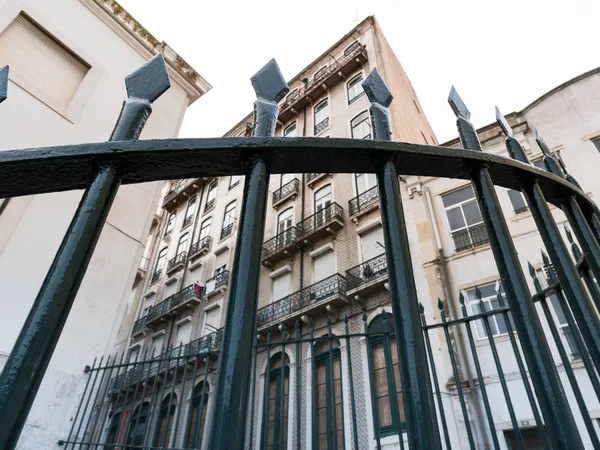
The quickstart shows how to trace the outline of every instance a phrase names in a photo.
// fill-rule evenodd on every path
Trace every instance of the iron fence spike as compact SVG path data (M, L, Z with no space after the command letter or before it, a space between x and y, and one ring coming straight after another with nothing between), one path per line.
M574 241L571 231L569 227L565 226L565 231L567 238L568 242L573 245Z
M348 324L349 319L347 314L345 314L344 317L344 322L347 326Z
M149 60L136 70L125 78L125 82L127 91L128 98L137 98L152 102L161 96L166 90L170 88L171 84L163 54L159 53Z
M251 82L256 94L257 98L273 102L279 102L286 95L289 90L287 83L284 78L276 61L272 59L255 74L251 78Z
M514 135L512 128L509 124L505 117L500 111L498 107L499 106L495 106L495 110L496 118L497 122L505 134L505 135L509 137L513 137Z
M478 286L474 288L476 289L475 290L476 298L481 301L482 297L481 291L480 290Z
M424 313L424 307L422 303L420 301L419 303L419 310L421 315L425 314Z
M465 301L464 295L462 291L459 291L459 303L462 305L464 305Z
M443 303L441 299L439 297L438 300L438 309L441 311L443 311Z
M6 100L8 93L8 83L9 67L10 66L6 65L4 67L0 68L0 103L1 103L5 100Z
M543 153L547 155L550 155L550 151L548 146L545 141L540 132L536 127L534 130L535 134L535 138L538 145Z
M543 249L540 249L543 263L546 266L550 266L550 263L548 255L547 255Z
M528 261L528 265L529 273L532 279L535 279L536 277L536 272L534 267L531 262Z
M374 68L362 84L363 89L371 103L375 103L385 107L389 107L394 97L385 82L379 73L378 69Z
M471 116L470 112L454 86L452 86L448 97L448 101L456 117L461 117L467 120L469 120Z

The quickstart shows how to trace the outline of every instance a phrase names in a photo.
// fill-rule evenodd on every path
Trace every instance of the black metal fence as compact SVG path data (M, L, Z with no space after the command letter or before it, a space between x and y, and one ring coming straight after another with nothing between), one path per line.
M600 364L600 326L596 280L600 279L600 213L561 162L554 159L540 135L536 138L545 155L546 172L532 166L503 116L497 113L511 159L483 153L468 110L453 88L449 97L464 150L391 142L389 107L393 97L375 68L363 84L370 106L374 140L273 138L280 102L289 90L274 60L251 79L257 95L253 138L137 140L156 99L170 86L166 67L160 54L126 79L128 96L109 143L0 152L0 196L7 197L85 188L81 202L0 377L0 448L14 448L60 335L119 185L157 180L245 175L245 187L224 329L210 412L204 414L205 384L195 386L191 398L197 401L184 447L197 448L204 422L209 428L207 449L243 448L246 441L278 442L281 449L288 438L306 446L323 448L362 447L358 425L360 404L371 405L377 447L382 439L402 432L408 448L437 449L444 446L476 448L487 428L489 446L500 448L492 415L500 406L492 403L491 388L500 389L516 448L524 448L525 432L520 432L518 401L528 398L542 448L584 449L584 440L598 446L586 399L581 391L581 377L570 361L577 356L598 398L597 368ZM378 337L361 335L379 359L367 357L368 370L381 380L370 397L381 403L356 401L352 368L340 364L343 353L353 349L343 341L361 333L333 333L332 322L309 328L309 340L295 339L296 355L310 348L311 380L307 426L291 419L296 435L288 433L285 400L298 395L284 381L307 362L284 351L290 341L281 339L279 360L271 358L272 342L256 344L258 285L270 173L309 173L314 170L336 173L376 173L386 252L392 315L379 320ZM452 318L442 301L439 323L425 323L419 303L398 181L398 172L409 175L463 178L473 183L485 230L503 285L497 300L462 295L461 313ZM66 444L99 447L104 432L130 443L120 445L138 449L151 439L150 448L161 448L181 431L181 413L174 387L203 370L207 381L213 361L194 354L190 363L167 365L164 375L138 381L123 394L105 395L112 379L136 363L123 363L123 356L107 360L110 372L90 368L86 392L92 392L81 405ZM493 185L522 191L548 254L556 281L532 298ZM561 207L581 248L582 260L574 264L546 201ZM440 330L445 340L455 383L440 384L433 343ZM443 398L448 394L457 398L463 418L466 440L455 445ZM525 394L516 398L506 371L511 364L499 345L512 347L515 363ZM274 402L266 401L264 421L254 421L261 381L266 392L273 390ZM324 224L317 214L296 227L301 235ZM253 378L261 354L266 360L265 379ZM129 416L111 404L131 405L148 396ZM489 345L493 361L482 361L479 338ZM343 218L339 205L331 204L331 218ZM466 335L466 351L458 351L462 326ZM565 322L551 324L558 305ZM574 410L584 419L586 430L577 428ZM487 378L488 369L496 369L496 379ZM158 423L150 439L146 427ZM506 343L495 336L506 329ZM0 82L7 83L6 70L2 70ZM257 422L263 428L259 431L248 424ZM474 422L481 416L485 426ZM566 373L564 383L558 369Z

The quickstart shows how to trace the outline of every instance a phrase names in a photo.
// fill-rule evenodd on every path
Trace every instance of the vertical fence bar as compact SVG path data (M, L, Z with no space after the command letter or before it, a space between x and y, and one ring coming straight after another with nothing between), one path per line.
M581 391L571 365L571 361L565 350L562 340L551 313L547 300L546 295L542 294L542 289L538 279L534 271L532 275L536 292L539 296L539 301L542 307L545 317L554 340L567 376L571 385L572 391L579 408L589 436L596 449L600 448L600 444Z
M91 380L94 376L94 386L99 372L94 373L95 366L97 358L95 358L91 367L86 366L84 373L88 373L89 375L86 381L85 387L81 397L81 400L79 404L75 415L73 421L67 440L67 442L65 446L65 450L67 450L71 441L73 434L74 429L80 414L83 401L86 397L87 391ZM79 434L80 429L83 422L83 417L85 417L85 411L84 411L76 436ZM93 385L92 387L86 405L85 410L86 410L93 392ZM102 357L99 362L99 368L102 364Z
M186 384L188 365L189 367L190 358L188 353L184 357L185 364L183 373L181 381L181 393L179 401L177 403L177 416L175 419L175 427L173 433L174 444L176 443L177 437L181 415L181 412L184 401L185 388ZM189 393L193 394L193 385L195 378L192 378L192 389ZM187 444L184 443L183 447L186 447ZM184 432L185 435L185 429Z
M331 397L330 409L331 407L331 423L333 448L336 450L338 449L337 433L336 408L335 374L332 344L333 346L332 321L331 316L328 316L327 323L328 333L327 337L328 341L328 366L329 378L331 382L331 386L329 394Z
M245 416L250 375L252 351L255 341L259 278L261 263L260 259L262 247L268 190L268 181L270 172L268 161L257 154L251 154L248 159L241 212L233 266L230 293L218 367L215 398L219 399L212 411L208 448L213 449L229 448L234 449L243 448L246 424ZM273 136L279 109L277 103L289 90L276 63L273 59L252 77L252 83L257 95L254 112L255 126L253 135L262 137Z
M296 423L296 446L297 450L300 450L301 446L301 385L302 387L301 378L301 366L302 356L301 351L302 347L301 340L301 327L300 322L296 319L295 326L295 334L296 344L295 348L296 352Z
M117 355L115 355L113 362L113 367L111 367L110 373L108 379L110 384L111 377L115 368L117 369L115 377L115 386L116 384L116 380L119 374L119 368L123 362L125 355L124 351L117 365ZM98 438L99 439L101 438L102 430L104 429L105 423L109 413L110 409L110 405L107 404L106 411L103 415L102 421L100 423Z
M573 256L576 262L581 262L581 265L579 269L580 274L593 300L597 310L600 311L600 293L593 279L593 275L590 270L589 266L577 244L574 242L573 237L569 228L565 226L565 233L570 244Z
M495 432L495 426L484 380L479 359L476 348L470 321L465 321L465 327L473 360L475 366L477 377L481 391L481 394L487 419L494 448L499 449L500 447L497 436ZM463 318L468 319L468 313L465 304L462 292L459 295L459 300L461 307Z
M460 372L459 372L457 363L449 332L449 324L446 323L446 315L444 309L444 305L440 299L438 299L438 308L440 312L440 316L443 326L444 333L455 381L464 422L470 449L475 450L475 445L471 428L469 415L467 409L465 398L462 388L462 384Z
M249 445L249 449L252 450L254 442L254 434L255 424L254 420L255 414L256 392L257 374L257 365L258 347L255 347L254 355L253 360L252 385L252 392L251 396L252 400L250 407L251 407L250 420L250 428Z
M264 404L262 424L262 430L260 438L261 448L267 448L268 444L268 423L269 407L270 369L270 365L271 337L271 329L268 327L267 334L266 357L265 379L264 382L264 391L263 396Z
M102 412L102 403L98 404L98 399L101 398L101 392L103 392L106 396L106 392L110 383L110 378L107 378L107 374L112 373L112 366L110 370L111 371L107 370L110 365L110 354L106 359L104 368L99 365L98 370L102 369L102 373L98 390L97 390L92 403L92 409L90 415L87 419L83 433L83 439L88 435L88 430L90 426L91 419L93 414L94 408L98 408L98 413L95 422L91 427L90 434L92 440L96 430L96 426ZM116 356L113 363L113 366L116 361Z
M284 450L284 439L285 417L285 412L284 414L285 406L285 385L286 387L285 378L285 350L286 328L284 322L281 326L281 356L280 379L280 406L279 404L280 417L275 419L276 430L277 426L277 421L279 421L280 431L281 436L280 439L280 446L274 445L276 449Z
M434 406L431 400L431 386L424 340L422 333L416 288L406 226L400 193L398 176L393 160L375 159L376 172L380 195L380 203L390 287L390 293L402 385L405 392L405 415L407 426L409 447L417 449L440 449L441 445ZM390 115L387 108L394 98L375 68L364 82L363 87L371 103L370 111L375 139L391 141Z
M311 372L312 376L310 388L311 392L311 399L312 405L310 413L311 415L312 439L313 448L318 448L318 435L317 406L317 395L315 387L317 381L316 379L317 375L315 357L314 325L312 317L309 320L309 349L311 361ZM306 441L307 439L306 445L308 448L308 441L311 437L307 436Z
M352 363L352 359L350 347L350 342L348 322L348 317L347 313L344 317L344 322L346 338L346 345L348 364L349 378L349 382L351 394L349 397L351 403L352 413L352 420L353 440L354 444L353 446L355 450L358 450L358 434L356 418L356 410L354 386Z
M438 403L438 406L440 414L440 418L444 434L444 438L446 445L446 450L451 450L452 447L449 435L441 393L433 356L432 349L427 327L427 324L424 312L424 306L420 303L420 307L421 319L428 357L434 383L435 392Z
M531 376L551 440L557 449L583 449L583 444L556 369L538 316L531 298L523 272L490 176L486 167L480 166L472 168L472 180L485 226L489 233L491 247L502 281ZM453 87L449 97L450 104L457 117L457 124L460 138L465 149L476 151L483 151L474 127L469 121L470 113Z
M191 383L191 387L189 397L189 403L187 419L185 420L187 425L185 431L184 429L183 438L184 445L186 448L191 436L193 440L193 433L190 437L190 433L192 433L192 427L193 425L191 421L192 417L191 412L194 406L193 404L195 396L195 392L197 376L198 362L199 360L197 348L194 350L190 350L194 352L194 366L192 374Z
M21 431L55 348L65 323L120 184L120 169L113 163L99 168L83 195L75 214L24 324L0 377L0 447L7 450L15 448ZM164 59L160 53L126 78L128 98L124 105L110 140L129 140L138 138L152 109L152 103L169 88L170 83Z
M132 402L131 403L131 407L134 408L137 401L139 386L140 382L143 377L143 370L146 360L147 352L147 348L142 357L142 362L140 366L141 368L140 374L136 383ZM131 371L132 376L129 384L133 384L133 377L137 369L140 352L139 351L135 358L135 360L132 366L127 365L124 373L124 377L127 383L128 381L127 372ZM126 408L128 404L129 385L125 398L123 402L123 407ZM132 415L129 415L126 425L126 428L130 427L132 418ZM142 397L143 400L143 394Z
M208 385L208 377L209 365L210 361L208 355L203 361L205 366L204 371L204 375L199 408L197 421L195 425L194 430L193 448L200 447L203 439L199 439L202 431L201 427L202 423L202 415L204 408L206 394L206 390Z
M396 384L395 375L392 368L390 372L391 380L386 376L391 410L393 419L398 425L399 441L401 450L405 448L403 436L402 425L400 418L400 406L397 401ZM389 357L392 363L392 359L390 341L390 336L389 338L390 331L387 325L387 312L384 308L382 316L384 339L384 353L390 352ZM392 402L394 399L396 406L394 409Z
M380 423L378 411L377 394L375 384L375 382L369 383L371 398L371 408L372 408L374 435L376 443L376 449L381 450ZM368 368L370 374L375 374L371 346L369 339L366 313L363 313L363 332L365 333L367 342L366 343Z
M578 323L584 339L589 349L596 366L600 367L600 320L595 312L594 307L587 293L577 269L573 263L566 245L554 220L547 203L538 183L530 183L523 186L523 191L529 207L538 229L541 237L553 263L558 278L572 309L574 315ZM506 146L511 157L526 164L530 163L520 143L514 137L510 126L504 117L496 106L496 117L499 124L506 134Z

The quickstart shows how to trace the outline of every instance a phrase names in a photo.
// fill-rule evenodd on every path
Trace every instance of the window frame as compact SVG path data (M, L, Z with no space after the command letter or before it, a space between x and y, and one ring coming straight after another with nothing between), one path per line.
M175 227L176 220L177 214L177 210L174 210L169 214L165 230L163 237L167 236L172 232Z
M213 209L215 205L216 201L210 206L209 205L210 201L216 200L217 195L218 181L219 180L213 180L209 185L207 190L207 194L205 202L205 208L204 212L206 213L208 211ZM213 194L211 199L211 193L212 195L214 191L214 196Z
M273 442L278 445L272 445L271 448L278 448L281 441L281 435L282 431L289 430L289 411L290 389L290 361L288 356L284 353L283 361L280 367L274 368L271 366L282 360L281 355L281 351L270 357L269 366L269 374L265 373L267 389L263 394L263 414L261 430L261 439L260 446L261 450L269 448L268 435L268 416L266 425L264 422L267 405L270 399L270 388L271 382L274 382L276 387L275 398L275 410L273 414L274 419ZM287 412L286 424L284 426L284 430L281 430L280 412L281 400L281 374L283 370L284 384L287 384L288 396L287 402L284 401L284 408ZM286 433L283 438L285 449L287 446L288 438ZM283 394L285 400L285 386Z
M187 251L187 247L182 249L182 244L184 248L185 247L186 247L189 241L189 233L186 232L180 236L176 250L176 252L175 257L176 257L183 253Z
M167 253L168 251L168 246L165 246L158 252L156 261L153 273L155 273L163 270L166 264ZM159 266L160 263L160 268Z
M236 187L240 184L241 176L230 176L229 185L229 190L230 190Z
M440 194L440 198L442 202L442 206L444 209L444 215L452 243L454 247L454 251L463 251L457 249L453 234L457 232L470 229L483 224L483 219L479 207L473 186L469 184L447 192ZM443 200L445 196L458 192L469 187L473 193L473 197L448 206L445 205ZM473 202L477 207L482 221L472 224L467 224L466 217L462 206ZM465 226L456 229L452 229L448 215L448 210L454 209L459 207ZM469 239L471 242L471 248L475 248L487 244L489 240L484 243L476 244L472 242L471 236L469 233Z
M329 98L324 98L316 104L313 109L313 131L314 137L322 133L330 127L329 121L330 117ZM326 117L321 120L317 123L317 114L323 110L326 109ZM317 129L321 124L327 122L323 128L317 131Z
M208 406L210 386L206 380L201 380L196 385L192 391L186 424L186 429L184 439L185 445L190 448L202 448L202 445L204 437L204 430L206 426L206 421L208 413ZM198 412L195 423L192 424L192 420L194 415L194 410L197 406ZM198 437L195 432L199 425L200 425ZM193 425L193 434L192 431L192 425Z
M173 428L175 420L175 416L177 407L177 395L173 393L166 396L161 403L156 420L152 444L153 447L160 447L169 448L171 441L176 438L173 434ZM164 442L164 446L159 441L159 437ZM163 438L165 434L167 434L167 439Z
M237 209L236 200L233 201L226 205L223 216L222 228L224 228L234 223L236 216L235 214ZM233 210L234 214L230 214Z
M464 296L472 316L484 312L479 309L479 299L471 300L469 293L470 291L474 291L476 287L480 289L494 285L494 295L485 296L482 292L481 298L485 308L485 312L491 311L500 307L504 307L508 306L506 295L500 281L498 280L492 282L488 282L474 286L464 290ZM508 336L508 326L504 325L506 332L501 332L498 318L502 316L502 321L506 322L503 314L496 314L487 316L492 333L493 339L503 336ZM483 323L483 319L478 319L471 322L474 326L476 330L476 337L478 341L488 340L489 338L486 333ZM497 301L496 287L495 285L500 282L500 291L503 301L503 305L493 306L493 301ZM508 317L513 333L517 332L510 311L509 310ZM498 331L494 334L494 329Z
M293 122L289 124L283 129L282 136L285 137L296 137L297 123L298 122L294 121ZM289 136L290 132L287 131L290 130L291 127L293 127L294 136Z
M350 132L351 138L356 139L372 139L372 128L370 122L370 118L368 110L364 110L356 115L349 121L350 127ZM368 134L362 137L355 136L355 131L361 125L365 122L369 130ZM353 124L354 121L364 114L364 118L357 123Z
M202 221L199 232L198 239L199 240L200 240L208 236L210 236L210 230L212 223L212 217L209 217ZM203 230L208 230L204 235L203 234ZM208 221L208 225L206 225L207 223Z
M362 85L361 81L365 80L361 71L360 73L356 74L348 81L347 80L346 84L347 104L349 105L353 103L359 99L365 94L364 89L362 89ZM358 84L361 86L360 92L350 98L350 89L351 89ZM350 86L351 83L358 79L358 81Z

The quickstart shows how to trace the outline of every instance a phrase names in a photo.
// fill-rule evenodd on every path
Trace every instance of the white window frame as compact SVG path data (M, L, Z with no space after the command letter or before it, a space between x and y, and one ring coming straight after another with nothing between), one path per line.
M313 109L313 132L314 136L317 136L329 129L331 125L330 110L330 102L328 97L321 99L318 103L316 103ZM321 110L317 110L321 105L325 104L326 102L327 116L317 123L317 113L321 112ZM328 125L317 133L316 130L317 126L326 120L329 120Z
M282 132L283 137L296 137L297 135L296 133L297 129L297 123L298 122L294 121L284 128L283 133ZM294 135L290 136L291 132L289 131L292 126L294 130L290 130L294 133L292 134Z
M359 72L353 76L345 83L347 100L347 104L350 105L355 102L359 99L365 94L364 89L360 89L362 91L355 96L351 98L350 97L350 89L349 84L355 80L356 79L360 77L361 79L358 83L352 86L352 88L358 84L362 87L362 83L364 80L364 76L362 72Z
M483 219L479 222L473 224L467 225L467 222L462 205L470 203L473 201L477 204L478 208L479 208L473 186L469 184L460 187L451 191L446 192L440 195L440 199L442 202L442 206L444 209L444 215L446 222L447 227L449 231L450 239L456 252L456 246L453 239L452 234L459 231L468 229L483 223ZM450 206L446 207L443 202L443 197L446 195L451 194L470 186L473 191L473 197L467 200L454 204ZM453 209L458 206L460 206L460 209L465 225L464 227L453 230L450 225L447 212L449 209ZM480 213L481 216L481 210Z
M349 121L350 133L351 138L356 139L372 139L372 134L373 130L370 122L370 118L368 110L364 110L357 114ZM366 122L369 132L367 136L359 137L354 136L354 129ZM365 118L353 126L352 123L353 121L365 113Z

